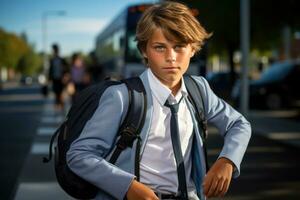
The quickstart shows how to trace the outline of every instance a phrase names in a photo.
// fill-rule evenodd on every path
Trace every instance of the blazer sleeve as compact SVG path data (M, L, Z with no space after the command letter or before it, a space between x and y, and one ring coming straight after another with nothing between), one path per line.
M234 163L235 167L233 175L234 178L239 176L240 172L240 166L242 159L244 155L250 139L251 135L251 126L249 122L238 112L223 100L217 97L210 87L207 81L202 77L196 77L201 88L203 97L205 113L208 122L216 127L224 138L224 144L221 152L219 157L226 157Z
M115 140L116 134L122 120L122 113L127 113L128 96L124 99L124 89L128 95L125 85L124 84L123 93L115 88L121 86L113 86L107 89L103 94L100 100L99 105L91 119L86 124L80 136L72 144L67 154L67 161L68 165L72 171L84 179L98 187L101 190L118 199L123 199L131 183L135 176L111 164L104 159L110 152Z

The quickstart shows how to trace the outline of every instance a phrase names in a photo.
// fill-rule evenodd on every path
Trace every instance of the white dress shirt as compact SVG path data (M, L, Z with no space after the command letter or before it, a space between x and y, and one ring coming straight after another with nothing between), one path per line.
M157 192L164 193L177 193L178 187L178 182L176 162L174 155L173 150L170 132L170 124L171 112L169 108L164 105L167 99L168 99L171 104L177 103L182 97L187 95L187 91L183 79L181 81L181 87L175 97L172 94L170 89L161 83L153 73L148 68L148 77L152 94L153 104L153 117L148 138L147 139L145 148L140 163L140 181L148 186ZM191 177L191 169L192 165L191 158L191 151L193 136L193 125L190 113L185 101L183 99L179 106L178 114L181 148L184 160L188 190L189 192L195 191L195 186Z

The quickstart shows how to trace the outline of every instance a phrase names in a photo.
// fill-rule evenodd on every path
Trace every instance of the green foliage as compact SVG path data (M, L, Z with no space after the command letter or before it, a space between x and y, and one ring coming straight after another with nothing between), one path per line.
M250 49L258 49L263 51L272 49L273 48L279 48L281 44L282 30L283 26L289 26L294 31L300 28L300 14L299 16L300 1L296 0L275 1L273 0L249 0L250 8L250 28L251 32L250 34L251 42ZM199 1L191 0L184 0L188 5L199 10L199 15L198 17L200 21L208 31L213 33L213 35L209 41L209 51L212 53L216 53L221 54L230 49L237 50L239 49L240 39L240 0L203 0Z
M216 0L203 0L199 1L187 0L187 4L192 7L199 9L199 15L198 17L201 24L205 27L207 31L213 33L212 37L208 40L209 46L209 52L213 54L215 53L220 54L228 53L228 48L235 50L239 47L239 0L228 0L224 1Z
M12 68L19 72L27 74L32 74L36 72L38 72L37 71L41 65L41 60L39 56L35 53L33 47L32 48L30 44L28 44L25 33L21 33L23 34L21 36L17 36L16 34L6 32L6 31L0 28L0 67Z
M3 30L0 29L0 65L3 66L10 68L16 68L20 58L29 50L28 45L19 37L14 34L8 33Z
M38 72L42 70L42 59L39 55L35 54L32 50L22 56L18 63L17 67L19 72L20 72L25 75L33 75Z
M251 0L251 42L252 48L262 50L266 50L271 49L275 47L279 48L282 44L282 30L285 26L289 26L293 32L300 28L300 17L299 13L300 1L294 0L277 1L267 0L259 1L261 0Z
M300 30L300 17L299 12L300 4L300 0L287 0L283 1L265 0L249 0L250 8L250 51L257 50L260 54L267 55L273 50L277 50L282 48L282 31L283 27L288 26L293 31ZM234 52L240 49L240 0L201 0L197 1L193 0L185 0L187 5L193 8L197 8L199 12L199 21L203 24L207 31L213 33L212 37L208 40L208 51L210 55L216 54L221 55L227 55L231 74L231 79L234 80L235 66L233 58Z

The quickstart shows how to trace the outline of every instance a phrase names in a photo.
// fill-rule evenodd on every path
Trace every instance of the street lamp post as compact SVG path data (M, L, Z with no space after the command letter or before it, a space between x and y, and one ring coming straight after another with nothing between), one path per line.
M61 10L57 10L53 11L47 11L43 12L42 17L42 38L43 52L43 70L45 75L48 69L47 52L47 20L49 16L54 15L59 16L63 16L67 13L65 11Z
M241 42L242 60L241 65L242 63L242 69L241 90L241 111L246 117L248 114L249 94L248 71L249 49L250 43L249 45L250 35L250 6L249 1L251 0L240 0L240 14L241 18L240 22L241 28Z

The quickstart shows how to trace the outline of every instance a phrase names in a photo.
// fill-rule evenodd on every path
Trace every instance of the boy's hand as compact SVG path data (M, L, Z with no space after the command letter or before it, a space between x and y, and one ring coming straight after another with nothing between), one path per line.
M130 186L126 195L127 199L128 200L159 200L159 198L155 195L154 191L150 189L150 188L143 184L135 180L133 180Z
M216 161L208 172L204 179L203 183L204 193L206 197L221 197L225 195L229 187L232 176L233 168L234 165L229 159L221 157L223 158L220 158Z

